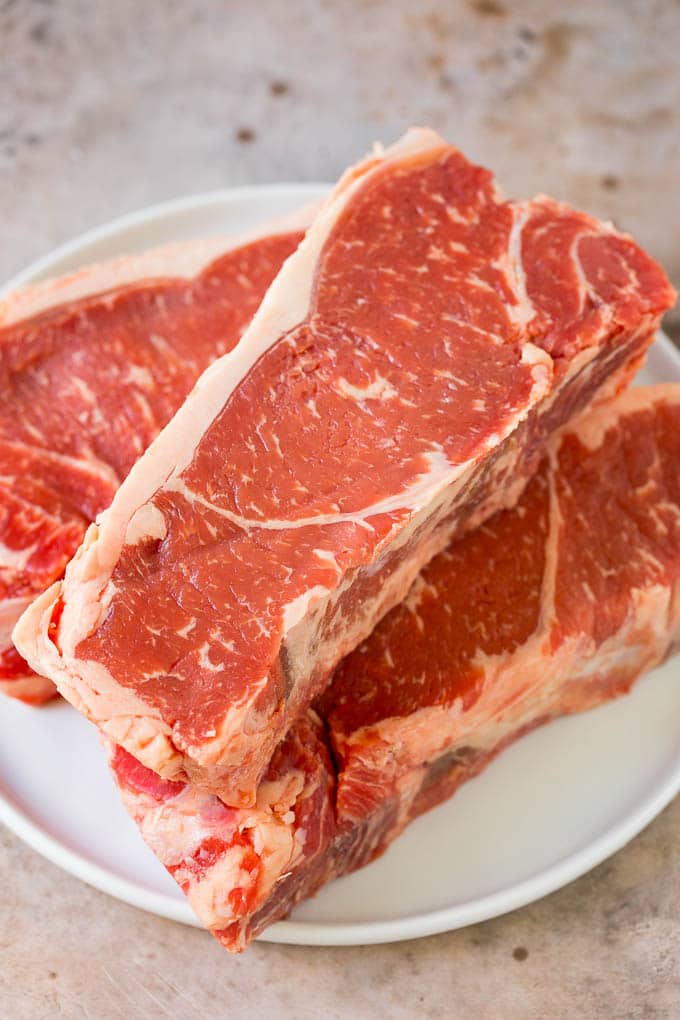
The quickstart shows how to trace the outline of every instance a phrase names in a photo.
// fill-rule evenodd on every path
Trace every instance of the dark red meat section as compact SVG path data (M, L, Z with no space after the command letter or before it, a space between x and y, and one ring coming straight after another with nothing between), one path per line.
M236 344L285 258L297 247L300 233L264 237L213 260L195 279L142 281L54 308L0 330L0 385L4 397L0 411L0 544L10 551L9 562L0 565L0 600L34 597L58 578L78 547L88 523L108 505L119 483L184 400L200 374L211 362ZM31 672L11 647L0 653L0 680L7 681Z
M133 691L171 725L179 747L209 742L229 709L257 697L257 707L280 726L295 679L287 675L284 609L314 587L333 589L341 577L352 576L358 586L380 540L405 517L402 509L372 514L367 508L400 493L426 471L433 448L453 464L466 461L527 403L532 379L519 357L521 341L531 340L559 359L558 376L580 350L609 339L631 358L639 356L650 335L632 335L629 328L654 319L671 298L665 277L635 245L607 233L589 218L547 200L523 204L496 201L491 174L468 163L459 153L448 151L440 160L391 169L361 190L333 229L317 266L311 308L303 321L259 358L202 437L178 485L163 487L152 499L168 526L165 540L124 546L111 577L117 591L98 630L79 644L77 657L102 663L120 685ZM525 324L511 238L517 217L526 215L526 234L520 248L521 276L535 315ZM335 633L338 655L350 649L345 636L353 617L349 611L338 628L338 618L322 623L319 641ZM325 661L307 678L311 689L296 692L299 706L321 687L333 662ZM571 258L580 237L587 239L586 271ZM502 503L500 486L490 477L487 498ZM370 605L371 593L363 591L362 606ZM314 522L322 515L332 518L321 527ZM334 519L357 513L363 520Z

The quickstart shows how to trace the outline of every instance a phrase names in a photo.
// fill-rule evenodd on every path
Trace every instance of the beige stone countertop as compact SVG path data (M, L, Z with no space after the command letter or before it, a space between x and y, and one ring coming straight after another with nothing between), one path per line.
M667 268L676 285L680 284L680 5L667 0L564 2L505 0L378 2L359 0L0 0L0 280L70 237L122 213L174 196L244 183L331 180L377 138L390 141L412 122L432 124L474 158L493 167L508 193L524 196L544 190L628 228ZM556 894L509 915L453 933L401 944L336 950L256 944L243 956L231 959L206 934L135 910L87 887L43 860L4 829L0 830L0 1020L51 1018L358 1018L370 1017L591 1018L680 1018L680 800L615 857Z

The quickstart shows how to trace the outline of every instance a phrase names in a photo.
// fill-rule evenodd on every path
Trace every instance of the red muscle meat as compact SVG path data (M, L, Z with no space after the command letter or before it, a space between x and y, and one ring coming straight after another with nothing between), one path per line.
M16 644L34 668L56 680L60 692L116 742L168 780L187 779L237 806L251 805L277 743L323 688L337 662L363 640L381 617L403 598L420 568L451 540L517 498L536 464L542 438L601 390L620 383L638 363L674 293L660 269L632 241L607 226L546 198L520 203L500 200L493 178L428 131L414 131L394 147L346 173L275 282L237 348L211 366L176 416L128 477L67 570L66 580L36 602L15 632Z
M597 414L582 420L549 447L539 473L530 481L517 508L503 512L431 562L422 572L405 601L381 622L368 641L342 662L320 704L340 766L338 815L357 820L401 776L465 742L466 753L486 753L535 718L543 718L599 703L602 687L608 695L627 689L637 674L659 661L680 626L680 427L680 387L673 385L630 390Z
M56 692L52 682L33 673L12 645L9 634L24 608L59 577L81 542L87 526L110 502L124 476L184 400L203 369L235 345L285 258L297 247L308 212L242 241L215 239L191 242L94 266L66 278L41 283L9 296L0 306L0 377L3 395L0 428L0 691L31 703L39 703Z
M588 709L626 692L641 673L660 662L680 636L680 385L635 389L582 418L548 443L540 467L515 508L502 511L434 559L421 573L409 595L341 665L316 711L297 723L277 751L252 808L227 808L218 798L188 785L168 784L120 749L112 749L113 773L127 807L148 844L180 883L198 917L227 948L235 951L327 881L369 862L384 850L411 819L445 799L513 740L551 718Z

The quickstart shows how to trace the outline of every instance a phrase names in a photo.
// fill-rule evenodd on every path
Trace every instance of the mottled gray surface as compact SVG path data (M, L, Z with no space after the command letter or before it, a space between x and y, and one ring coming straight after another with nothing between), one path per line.
M123 212L176 195L241 183L286 180L330 180L376 138L391 140L410 122L431 123L474 157L495 167L507 191L522 196L544 189L633 230L680 283L680 200L680 4L669 2L413 2L233 0L229 2L0 0L0 279L69 237ZM559 893L515 914L459 932L402 945L330 950L256 945L243 958L229 959L206 935L135 911L62 874L3 831L0 846L0 1019L13 1020L55 1017L231 1017L594 1017L680 1018L680 802L676 802L647 831L609 862Z

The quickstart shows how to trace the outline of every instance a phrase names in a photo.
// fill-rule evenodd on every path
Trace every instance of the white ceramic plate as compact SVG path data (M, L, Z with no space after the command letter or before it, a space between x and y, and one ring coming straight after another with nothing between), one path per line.
M416 821L382 859L354 875L338 880L265 934L264 940L305 944L355 944L399 940L448 930L498 915L544 896L590 869L635 836L680 791L680 658L675 658L641 681L631 695L587 714L556 722L529 735L501 755L480 777L465 785L453 800ZM97 888L143 909L189 924L197 923L181 893L144 844L118 800L93 728L65 703L54 703L39 711L4 699L0 707L0 819L45 857ZM320 184L248 188L199 196L156 206L86 235L30 267L12 285L68 271L86 263L180 239L242 230L318 197L325 190ZM680 355L663 336L653 347L643 381L680 380Z

